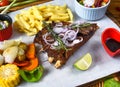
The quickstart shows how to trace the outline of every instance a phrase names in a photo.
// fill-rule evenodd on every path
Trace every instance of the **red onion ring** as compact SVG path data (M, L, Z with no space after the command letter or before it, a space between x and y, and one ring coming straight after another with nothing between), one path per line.
M51 42L55 41L53 40L55 39L51 39L47 40L47 36L51 34L49 33L47 33L42 36L42 37L46 44L51 45L50 41Z
M61 22L57 23L56 23L55 27L59 27L63 26L63 23Z
M77 35L77 33L73 30L68 30L65 34L64 36L66 40L67 39L71 41L75 39Z
M70 44L67 40L63 43L67 46L70 47L74 46L74 45L79 43L83 41L83 37L80 37L80 39L76 39L71 43Z

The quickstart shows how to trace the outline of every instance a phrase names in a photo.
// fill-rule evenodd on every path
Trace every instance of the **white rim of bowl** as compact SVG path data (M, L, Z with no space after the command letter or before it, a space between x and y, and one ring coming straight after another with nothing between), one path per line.
M92 8L86 7L82 5L77 1L79 0L75 0L78 5L79 3L79 7L80 6L87 9L98 9L103 8L109 5L111 1L112 0L108 0L110 1L105 5L100 7Z

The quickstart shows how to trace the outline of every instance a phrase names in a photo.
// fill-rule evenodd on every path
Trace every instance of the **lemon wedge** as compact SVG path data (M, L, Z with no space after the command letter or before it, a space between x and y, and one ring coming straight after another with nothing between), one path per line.
M92 62L92 57L90 53L85 54L84 56L74 63L74 67L80 70L86 70L91 66Z

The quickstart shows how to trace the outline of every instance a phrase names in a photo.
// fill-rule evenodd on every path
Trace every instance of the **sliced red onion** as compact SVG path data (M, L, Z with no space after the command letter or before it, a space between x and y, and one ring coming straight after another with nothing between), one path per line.
M56 23L55 27L59 27L63 26L63 23L61 22L57 23Z
M85 20L80 20L82 21L76 21L75 24L79 25L85 23Z
M78 39L75 39L73 42L73 44L77 44L82 41Z
M64 44L68 47L70 47L74 46L74 45L73 41L72 43L70 43L66 40Z
M69 25L69 28L72 28L72 26L78 26L86 22L83 20L81 21L76 21L76 22Z
M68 29L67 27L64 27L62 33L66 32Z
M61 23L57 23L53 29L53 30L57 35L58 33L58 35L62 40L64 44L68 47L74 46L74 45L79 43L83 41L83 37L79 37L77 40L76 38L79 31L79 28L77 28L74 30L72 29L72 25L66 26L62 26L64 25L60 22ZM58 41L55 41L55 39L51 39L47 40L47 36L51 34L52 33L47 33L42 36L44 37L42 37L46 44L50 45L51 50L52 49L57 49L55 48L59 46L59 45ZM79 25L78 23L77 25Z
M61 38L65 37L64 36L64 33L60 33L58 36Z
M56 47L52 45L51 44L50 49L56 49Z
M83 41L83 37L81 37L83 36L79 37L79 41L82 42Z
M51 42L55 41L53 40L55 39L49 39L48 41L47 36L51 34L50 33L47 33L42 36L42 37L46 44L51 45L50 41Z
M79 31L79 28L77 28L76 31L77 35Z
M51 44L50 48L53 49L57 49L55 48L59 45L58 41L55 41L55 42Z
M58 34L62 32L64 30L63 27L54 27L53 30L56 34Z
M69 30L65 33L64 37L66 38L63 39L67 39L71 41L75 39L77 35L77 33L73 30Z
M56 41L51 45L56 46L60 45L59 44L58 41Z
M82 39L76 39L71 43L66 40L64 44L69 47L75 46L74 45L79 43L83 41L83 37L79 37Z

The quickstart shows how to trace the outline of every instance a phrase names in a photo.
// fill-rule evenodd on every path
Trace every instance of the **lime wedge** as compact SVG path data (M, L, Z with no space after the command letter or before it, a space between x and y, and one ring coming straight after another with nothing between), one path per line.
M80 70L86 70L91 66L92 62L92 58L90 54L91 53L88 53L85 55L77 61L74 63L74 67Z

